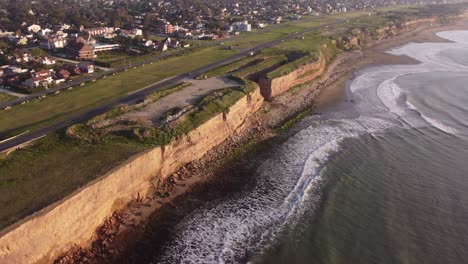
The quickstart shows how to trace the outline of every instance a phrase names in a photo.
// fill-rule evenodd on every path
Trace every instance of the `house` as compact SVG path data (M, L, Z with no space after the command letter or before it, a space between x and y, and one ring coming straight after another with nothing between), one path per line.
M271 21L277 24L280 24L282 20L282 17L280 16L278 17L272 18Z
M84 39L80 37L81 38L76 38L71 40L65 47L65 51L75 58L80 59L92 59L96 58L95 52L93 47L86 43Z
M101 36L106 34L110 32L109 31L108 28L104 27L99 27L95 28L89 28L84 30L84 32L88 33L91 36Z
M15 35L11 35L7 36L8 41L14 43L16 43L18 41L18 37Z
M19 45L26 45L28 41L28 39L27 38L22 36L23 37L16 38L16 44Z
M25 52L26 53L16 54L15 57L15 62L20 63L28 62L32 60L31 55L30 57L29 53Z
M89 63L81 63L77 65L81 72L82 73L93 73L94 71L94 65Z
M47 76L38 76L28 79L22 83L24 87L33 88L40 86L46 87L46 89L49 85L49 84L53 83L53 80L51 75Z
M200 37L198 38L201 40L215 40L219 39L219 36L215 34L204 34Z
M61 30L58 30L55 34L56 37L65 38L67 38L68 35L69 34Z
M8 85L14 84L19 82L20 78L21 77L17 74L9 74L3 77L3 84Z
M132 32L133 36L141 36L143 35L143 31L140 29L134 29L130 32Z
M5 73L10 73L19 74L28 72L28 69L23 69L19 67L15 66L11 66L7 67L5 70L4 69Z
M30 32L38 33L41 29L41 26L36 24L33 24L26 29Z
M153 42L152 40L145 40L142 42L142 46L149 47L155 44Z
M129 38L133 38L132 39L138 36L142 36L143 34L141 29L135 29L131 30L121 30L121 31L119 35L120 36Z
M48 57L44 57L44 58L40 60L40 64L43 65L52 65L56 63L56 61L55 60Z
M107 39L112 39L118 36L116 35L118 34L112 33L108 33L104 35L104 38Z
M52 74L53 70L40 70L42 71L35 72L34 75L36 77L47 77L52 76Z
M80 75L81 73L81 72L80 68L76 65L68 65L64 68L72 75Z
M56 73L56 78L61 79L66 79L70 77L70 72L64 69L60 70Z
M116 50L120 49L120 45L118 44L109 44L97 43L92 46L94 50L95 53L105 51Z
M168 45L169 48L171 48L175 49L180 48L180 44L178 40L176 39L170 39Z
M14 35L14 32L12 32L2 31L0 28L0 38L7 37Z
M248 23L248 21L244 21L237 24L237 29L242 32L247 32L251 31L251 24Z
M161 24L158 28L159 32L162 34L167 34L165 35L172 34L174 32L174 28L173 25L171 25L168 21L167 23Z
M160 42L157 48L157 50L163 52L167 50L168 48L168 43L165 41L161 41L163 42Z
M66 40L64 38L60 37L50 37L46 39L41 41L40 43L40 47L47 50L53 50L57 49L64 48L66 44Z
M44 28L46 29L40 29L37 33L38 35L42 37L46 37L52 34L54 31L48 28Z

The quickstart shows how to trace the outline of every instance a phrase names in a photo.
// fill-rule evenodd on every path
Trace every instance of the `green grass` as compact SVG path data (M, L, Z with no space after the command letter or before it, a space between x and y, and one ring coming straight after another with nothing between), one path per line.
M279 77L284 76L290 73L304 65L308 64L317 60L318 56L311 54L307 54L302 57L293 61L290 62L274 70L267 73L266 76L267 78L271 79Z
M243 66L251 62L259 59L258 56L254 56L256 57L249 57L242 59L236 61L232 63L218 67L209 71L208 71L200 76L196 78L201 80L204 75L208 78L221 75L237 69L238 68Z
M68 130L50 134L46 137L37 141L36 145L14 152L7 156L0 156L0 229L63 197L113 168L135 154L158 145L163 145L180 136L187 133L219 113L228 113L229 107L256 87L254 83L232 75L233 80L244 82L242 87L220 89L211 93L198 102L197 108L188 112L172 127L139 127L113 134L96 135L89 127L93 120L70 127ZM209 47L200 49L184 56L176 57L141 67L56 95L39 100L33 100L27 104L16 106L8 111L0 111L0 139L26 130L39 128L120 97L154 82L180 73L187 72L207 64L234 55L236 51L218 47ZM297 63L310 59L317 55L322 43L329 43L328 39L320 36L321 31L305 34L304 40L294 39L262 51L261 57L276 56L277 60L283 56L291 56L295 54L306 54L303 59L299 59L286 67L297 67ZM232 42L240 48L258 44L318 23L312 20L304 20L288 25L271 27L270 32L242 36ZM372 17L362 18L362 24L373 25L388 22L388 17ZM225 73L235 67L245 65L250 58L217 69L210 74ZM244 71L255 71L275 61L271 59L242 69L235 74L242 75ZM307 111L277 128L277 133L286 130L305 116ZM439 14L447 15L446 11L435 9L423 9L424 14ZM397 15L405 19L416 16L413 9ZM107 118L121 113L119 109L115 109L107 115L96 118ZM343 30L352 30L357 24L342 25ZM330 49L327 58L332 58L337 51ZM157 94L146 99L158 99L161 94ZM77 133L80 137L70 137L70 133Z
M217 47L207 47L183 56L178 56L129 70L83 86L56 95L52 95L42 99L33 100L26 104L15 106L8 111L0 111L0 139L9 137L25 131L37 129L68 118L78 113L88 110L142 88L153 83L178 74L191 71L205 65L233 55L235 51L228 50Z
M36 142L34 146L24 148L16 151L7 156L0 156L0 217L0 229L60 199L99 176L104 174L133 155L155 146L167 144L173 139L187 133L216 115L228 111L229 107L254 89L255 85L247 81L242 87L225 88L214 91L200 100L195 110L187 113L183 121L175 127L151 128L143 127L114 134L107 134L102 137L93 137L93 131L85 124L74 125L65 132L52 133ZM70 137L69 132L78 133L79 137ZM232 78L240 80L237 76Z
M87 110L114 99L121 97L130 92L140 89L145 86L168 77L195 69L201 66L235 54L237 50L229 50L221 46L202 48L185 55L174 57L122 73L118 75L66 92L40 100L35 100L27 104L13 107L8 113L0 111L0 139L11 136L29 129L33 130L67 118L80 112ZM269 41L289 33L297 32L304 28L319 24L321 19L327 20L369 13L365 12L355 12L304 20L295 21L289 24L273 25L266 29L259 32L252 32L226 42L225 45L237 46L241 49ZM420 6L416 8L401 7L381 9L389 12L378 15L363 16L359 24L346 23L335 26L346 31L364 25L380 25L389 21L388 15L392 12L403 12L398 16L413 17L420 12L424 15L445 15L455 12L444 5L433 7ZM293 40L287 41L275 47L262 51L262 56L283 54L292 51L298 50L316 52L319 42L320 35L316 33L307 33L304 40ZM227 67L218 71L226 71Z
M282 24L278 25L271 25L267 28L258 32L251 32L245 33L238 37L236 37L232 40L225 41L224 44L226 46L231 46L236 49L240 49L240 50L248 48L277 39L281 37L298 31L303 30L303 28L301 27L289 24Z
M286 56L282 55L278 56L272 57L267 58L260 62L251 66L247 67L235 72L236 76L245 76L249 74L254 73L261 71L278 64L285 63L287 60Z
M0 102L4 102L17 98L14 96L9 94L3 93L0 92Z
M148 147L138 142L134 142L123 139L91 144L86 144L69 140L63 140L58 133L54 133L39 141L37 146L16 151L6 157L0 159L0 207L0 229L44 207L65 196L99 176L107 172L121 162L131 156L142 151Z
M107 53L102 53L98 55L97 63L104 66L115 68L122 66L130 65L152 57L154 57L157 55L151 54L139 55L137 56L125 53L126 52L111 52Z

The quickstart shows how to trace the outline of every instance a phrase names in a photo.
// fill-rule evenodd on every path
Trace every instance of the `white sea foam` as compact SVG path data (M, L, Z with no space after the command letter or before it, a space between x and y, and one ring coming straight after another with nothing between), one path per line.
M438 44L427 43L407 45L389 52L398 55L408 55L422 62L418 65L386 66L371 68L361 73L352 83L350 89L358 102L353 110L356 118L344 118L339 112L325 120L314 121L314 125L302 130L288 140L266 161L258 169L254 185L234 196L212 202L196 210L180 222L176 229L176 235L165 247L165 253L155 262L166 263L229 263L246 262L248 256L258 253L272 245L284 229L294 224L295 219L303 213L313 209L319 199L316 189L321 180L320 172L332 154L339 151L341 142L346 138L354 138L367 133L377 133L397 126L407 127L433 126L448 133L458 133L455 129L448 127L438 120L431 119L408 100L404 88L397 85L396 80L405 74L422 73L437 71L457 71L467 69L437 57L441 50L468 43L468 32L463 31L463 37L457 32L439 33L440 36L459 42ZM418 111L419 115L411 114Z
M163 263L236 263L242 261L244 257L253 252L257 253L274 242L278 233L291 224L292 219L306 210L310 210L316 203L318 197L314 191L321 179L318 174L331 154L338 150L340 142L345 138L356 137L361 134L388 128L391 124L381 120L369 118L364 120L323 121L319 127L315 128L310 127L300 132L283 145L275 155L264 163L258 170L257 181L253 189L246 190L235 197L229 197L205 208L201 208L190 215L179 224L177 235L167 247L168 251L158 262Z

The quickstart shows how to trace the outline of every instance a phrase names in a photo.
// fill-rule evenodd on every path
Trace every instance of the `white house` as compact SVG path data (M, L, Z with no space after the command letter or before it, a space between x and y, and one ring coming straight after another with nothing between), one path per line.
M28 79L23 82L23 85L29 88L34 88L39 86L43 86L47 88L49 85L49 84L53 83L53 80L51 75L46 75L48 76L39 76Z
M248 21L245 21L241 22L237 22L233 24L237 29L238 31L245 32L251 31L251 24L248 23Z
M146 47L150 47L150 46L154 45L154 42L151 40L144 40L142 43L142 45Z
M41 26L36 24L33 24L27 28L29 32L32 32L37 33L41 30Z
M40 64L43 65L52 65L56 63L56 61L55 60L48 57L44 57L46 58L41 59Z
M44 49L51 50L55 49L64 48L66 44L66 40L64 38L56 37L50 37L40 42L40 47Z
M53 33L53 30L46 28L44 29L42 29L37 32L39 36L44 37L45 37Z

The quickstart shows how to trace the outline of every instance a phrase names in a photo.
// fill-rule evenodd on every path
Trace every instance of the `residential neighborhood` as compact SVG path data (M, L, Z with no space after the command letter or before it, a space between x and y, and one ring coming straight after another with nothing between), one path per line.
M58 3L49 0L31 1L20 1L0 2L0 86L21 93L30 93L39 89L47 89L83 74L91 75L95 71L82 66L84 61L89 65L97 65L109 68L128 64L131 57L142 55L156 55L170 51L189 48L193 45L200 45L200 41L214 41L231 38L250 31L263 29L288 21L299 20L306 16L319 16L381 6L410 3L415 1L400 0L396 1L319 1L253 1L249 0L235 1L202 1L198 2L169 0L165 1L143 0L134 1L122 0L75 1L65 0ZM117 64L115 58L121 58Z

